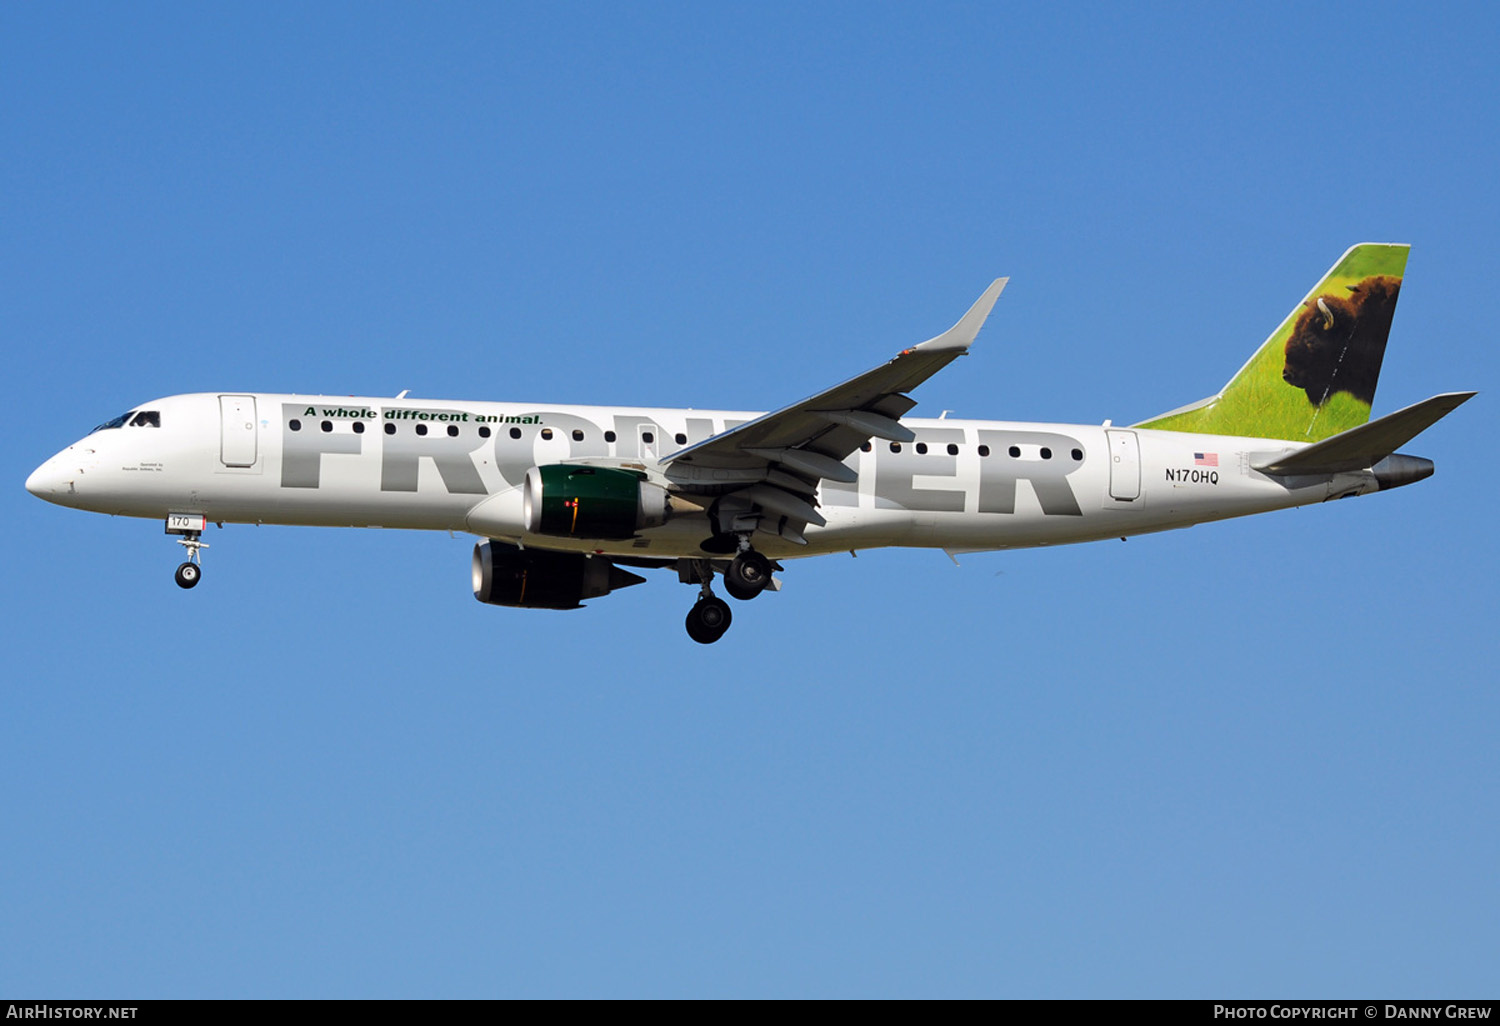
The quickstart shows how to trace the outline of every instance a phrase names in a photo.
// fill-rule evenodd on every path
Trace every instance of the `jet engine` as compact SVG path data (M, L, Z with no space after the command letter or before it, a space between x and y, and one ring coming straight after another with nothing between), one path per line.
M473 589L476 599L487 604L532 608L567 609L578 608L582 600L603 596L612 591L644 582L645 578L618 567L606 558L578 553L563 553L534 549L523 549L495 541L483 541L475 545L472 568Z
M580 465L559 464L531 468L526 474L523 499L525 528L531 534L576 538L621 539L633 537L639 530L663 525L671 514L665 488L648 482L643 474L621 469Z

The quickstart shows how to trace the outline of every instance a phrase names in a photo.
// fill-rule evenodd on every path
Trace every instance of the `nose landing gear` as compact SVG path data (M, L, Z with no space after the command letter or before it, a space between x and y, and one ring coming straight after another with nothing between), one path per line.
M186 589L194 587L201 578L201 568L197 564L190 562L183 562L177 568L174 575L175 581L179 587Z
M201 541L201 535L207 524L207 518L202 514L169 513L166 520L166 534L179 536L176 541L187 550L187 559L176 568L174 579L179 588L189 589L197 585L202 576L201 559L201 550L210 546Z
M210 547L207 543L201 542L199 532L190 532L184 537L178 539L178 543L187 549L187 559L176 568L174 579L178 586L184 589L192 589L201 579L202 572L200 550Z

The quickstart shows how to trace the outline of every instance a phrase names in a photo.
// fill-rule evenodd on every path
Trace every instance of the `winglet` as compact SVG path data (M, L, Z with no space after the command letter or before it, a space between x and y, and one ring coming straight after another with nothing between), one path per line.
M1008 277L996 279L954 326L942 334L918 345L914 349L926 351L966 350L973 342L1003 290L1008 282Z

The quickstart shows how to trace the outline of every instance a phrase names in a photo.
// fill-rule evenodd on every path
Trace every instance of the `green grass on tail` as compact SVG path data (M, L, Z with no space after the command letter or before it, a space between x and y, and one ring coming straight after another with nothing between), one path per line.
M1210 406L1182 414L1160 418L1136 426L1150 429L1250 437L1282 438L1297 441L1320 440L1368 421L1371 407L1343 392L1330 397L1320 411L1315 409L1302 391L1289 388L1280 394L1242 392L1222 397Z
M1321 439L1368 421L1371 407L1345 392L1334 393L1319 410L1309 401L1304 390L1287 385L1281 378L1285 341L1292 328L1289 322L1263 347L1216 401L1207 407L1140 425L1149 428L1218 434L1280 438L1301 441Z
M1352 249L1329 274L1327 280L1338 278L1352 281L1378 275L1403 277L1410 246L1402 245L1363 244Z

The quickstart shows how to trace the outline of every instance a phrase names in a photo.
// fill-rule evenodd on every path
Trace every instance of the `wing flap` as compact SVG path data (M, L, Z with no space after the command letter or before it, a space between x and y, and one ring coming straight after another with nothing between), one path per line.
M804 472L815 480L827 479L845 483L852 483L858 480L855 471L840 461L812 449L802 448L781 448L777 449L749 448L746 452L774 463L778 463L795 471Z

